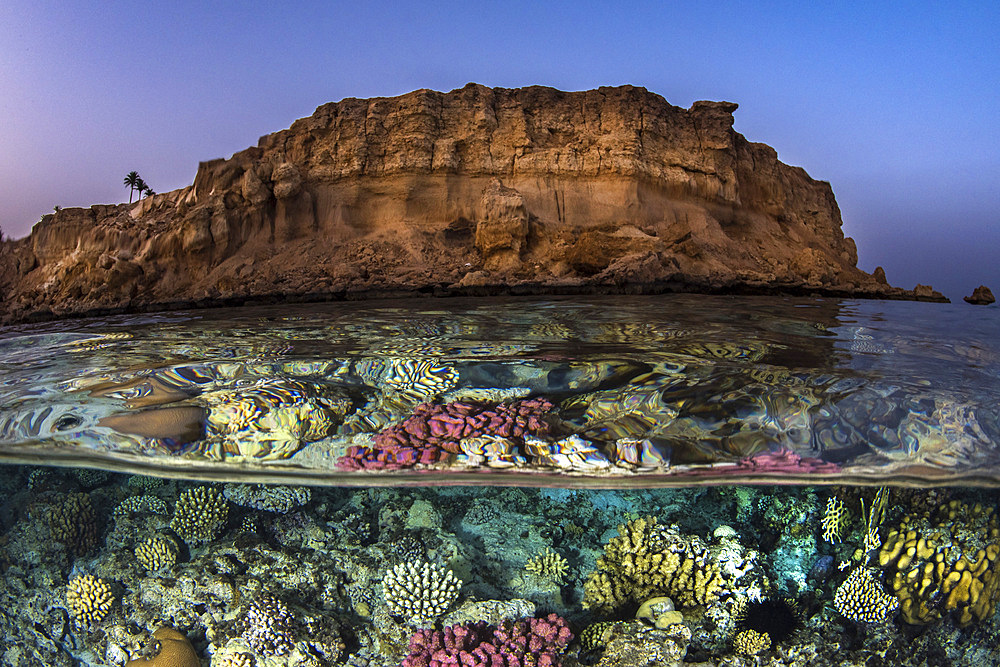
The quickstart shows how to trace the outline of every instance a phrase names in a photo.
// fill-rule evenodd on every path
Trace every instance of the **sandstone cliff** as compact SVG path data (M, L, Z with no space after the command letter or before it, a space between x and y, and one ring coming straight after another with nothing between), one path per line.
M249 297L320 298L372 294L639 290L775 291L912 298L914 293L891 287L858 269L855 243L842 235L840 213L829 184L811 179L802 169L780 163L773 148L749 141L732 129L735 103L699 101L686 111L643 89L629 86L570 93L547 88L492 89L472 84L446 94L422 89L396 98L350 99L321 106L315 113L230 158L201 163L193 185L134 203L65 210L44 217L26 239L4 243L0 257L1 316L8 321L34 316L183 304L238 302Z

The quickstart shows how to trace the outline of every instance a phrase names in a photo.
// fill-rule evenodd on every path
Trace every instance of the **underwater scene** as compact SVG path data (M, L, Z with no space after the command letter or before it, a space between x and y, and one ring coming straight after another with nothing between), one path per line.
M675 665L999 665L1000 537L1000 309L920 303L799 298L670 295L373 301L122 315L0 328L0 665L54 665L480 667Z

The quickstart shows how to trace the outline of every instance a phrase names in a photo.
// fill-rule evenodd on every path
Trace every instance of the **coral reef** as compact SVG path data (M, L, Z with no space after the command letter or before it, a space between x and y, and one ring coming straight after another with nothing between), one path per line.
M217 488L201 486L182 492L176 504L170 526L185 542L198 542L212 540L220 533L228 517L228 504L221 492Z
M167 536L160 535L149 538L135 547L136 560L147 570L153 571L173 566L177 562L178 552L178 546L174 540Z
M69 582L66 588L66 595L67 607L75 620L87 627L91 627L97 624L106 617L116 599L109 585L101 579L88 574L77 576Z
M600 660L596 663L597 667L632 667L639 665L654 667L682 667L693 634L685 624L674 624L664 629L650 628L634 621L614 623L606 634L603 653Z
M886 623L899 606L899 601L894 595L887 593L869 569L862 567L854 569L837 589L834 599L834 605L841 614L854 621L868 623Z
M561 664L559 656L573 637L564 619L553 613L544 618L534 618L503 622L496 626L481 622L473 624L447 626L444 630L422 629L413 634L410 640L408 655L403 659L402 667L442 667L459 664L469 667L512 667L528 665L539 667L556 667Z
M833 543L839 542L841 537L842 532L848 520L849 514L843 501L835 496L831 496L828 500L824 514L821 522L822 536L825 541Z
M311 490L307 487L279 486L255 484L251 485L241 484L226 484L223 492L226 498L234 504L259 510L284 514L297 507L307 504L311 497Z
M49 522L53 538L66 546L69 551L78 556L84 555L96 546L98 529L91 501L89 495L84 493L72 493L67 496L63 502L51 508L49 516Z
M236 651L228 651L218 655L214 656L212 660L211 667L253 667L253 657L249 654Z
M428 562L420 562L406 561L395 566L386 573L383 583L383 595L390 614L405 619L412 624L419 625L430 623L445 612L457 598L461 584L452 572Z
M555 406L545 398L532 398L489 406L460 402L441 404L422 403L402 422L382 430L374 437L374 447L352 446L338 462L338 466L345 469L394 469L421 464L432 464L446 461L459 452L461 439L492 435L515 440L523 438L526 434L541 435L546 434L550 426L542 417Z
M994 614L1000 595L1000 529L994 509L977 504L971 505L953 500L939 508L934 517L906 515L897 528L888 534L878 556L878 561L899 600L902 618L910 624L926 624L952 612L961 626Z
M284 655L291 652L296 641L295 620L288 607L281 601L270 595L265 594L258 597L249 607L240 621L242 639L257 653L266 656Z

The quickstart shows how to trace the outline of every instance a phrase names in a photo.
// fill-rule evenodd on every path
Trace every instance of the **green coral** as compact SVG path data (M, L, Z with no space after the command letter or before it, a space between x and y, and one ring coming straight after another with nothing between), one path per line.
M583 607L609 613L629 603L638 603L656 596L669 596L682 606L712 603L728 590L728 583L708 550L697 539L680 535L674 530L657 525L657 519L651 516L638 518L618 527L619 535L611 539L605 547L605 554L597 561L597 569L589 576L584 585Z

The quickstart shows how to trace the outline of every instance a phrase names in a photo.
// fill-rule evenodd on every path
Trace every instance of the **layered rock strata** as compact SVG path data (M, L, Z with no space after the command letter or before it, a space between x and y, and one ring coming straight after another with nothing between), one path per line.
M733 130L734 103L697 102L687 111L642 88L627 86L569 93L543 87L492 89L472 84L448 93L420 90L395 98L349 99L319 107L314 114L230 157L202 163L192 186L127 204L65 210L43 217L27 238L5 243L0 254L2 317L7 321L52 315L287 298L339 298L365 295L633 291L781 292L938 299L938 293L920 295L894 287L858 269L855 242L842 234L840 212L829 184L780 162L772 147L750 142Z

